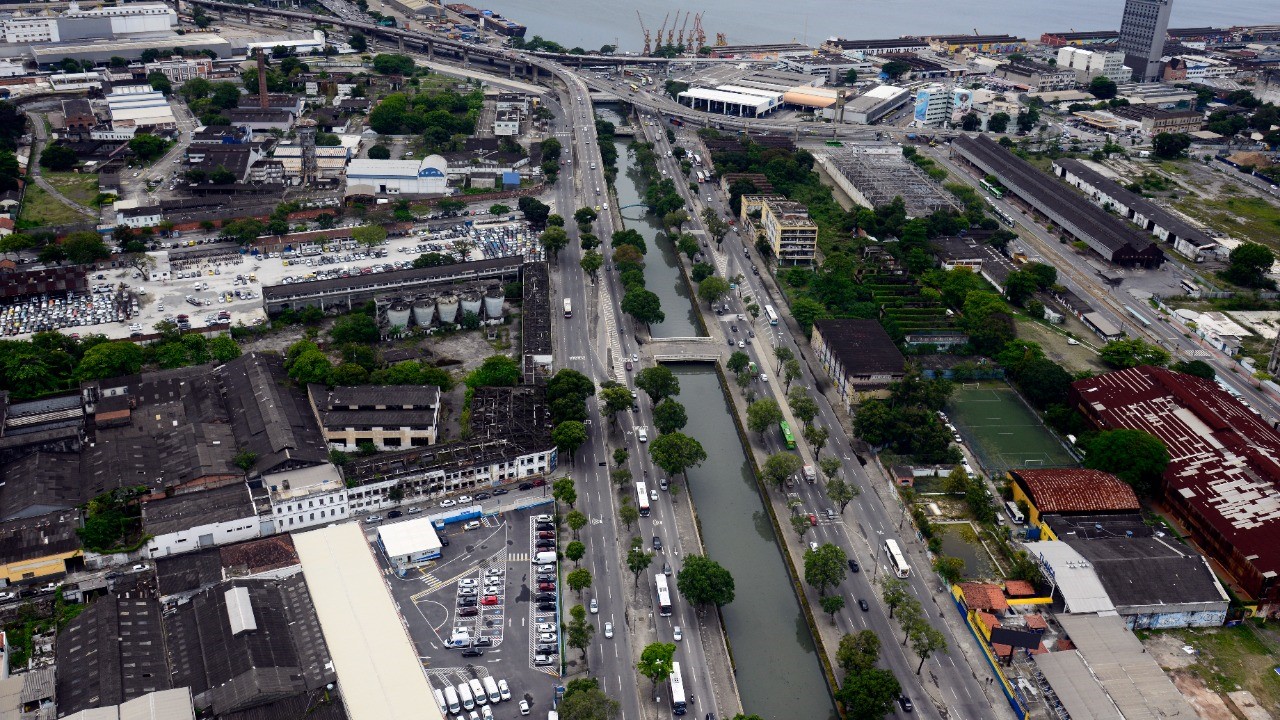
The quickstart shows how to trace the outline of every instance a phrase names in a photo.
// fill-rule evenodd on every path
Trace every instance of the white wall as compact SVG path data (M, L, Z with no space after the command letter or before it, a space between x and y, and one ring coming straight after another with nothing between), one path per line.
M318 526L345 519L349 516L347 490L343 488L335 491L319 492L312 495L291 497L282 501L272 497L272 515L277 532L290 532L301 529Z
M259 521L255 515L230 521L200 525L184 530L155 536L147 544L148 557L155 558L195 551L200 549L248 540L260 537ZM206 536L202 544L200 536Z

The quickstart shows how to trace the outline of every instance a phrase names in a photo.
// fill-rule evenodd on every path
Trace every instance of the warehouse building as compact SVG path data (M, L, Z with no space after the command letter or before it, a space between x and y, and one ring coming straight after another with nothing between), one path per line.
M1161 368L1142 366L1075 382L1071 391L1071 403L1099 429L1130 428L1147 432L1162 440L1171 457L1163 478L1163 498L1173 517L1186 528L1192 540L1231 578L1238 593L1255 601L1258 614L1274 618L1280 611L1280 433L1214 382Z
M447 178L448 163L441 155L431 155L419 160L388 160L354 159L347 166L347 194L394 195L443 195L448 193Z
M440 388L430 386L349 386L329 388L323 385L312 384L307 387L310 404L326 441L331 448L354 453L362 444L369 443L381 451L433 445L437 438L440 407Z
M843 110L843 121L858 124L873 124L906 104L912 97L909 89L892 85L877 85L866 92L848 101Z
M904 157L900 148L892 145L871 145L857 146L845 145L847 147L826 149L818 156L819 161L834 171L828 173L840 188L856 202L867 207L875 208L889 203L901 196L908 217L925 217L938 210L961 209L958 201L927 176L921 168Z
M827 40L823 47L832 51L867 56L890 53L914 53L928 48L927 43L920 38L912 37L903 37L891 39L851 40L840 38L834 38Z
M1218 254L1221 248L1219 243L1202 230L1152 201L1130 190L1081 161L1067 158L1055 159L1052 166L1056 174L1090 197L1100 206L1124 217L1139 227L1173 246L1176 251L1198 262Z
M442 544L429 517L378 526L378 543L399 577L404 577L410 570L427 564L441 556Z
M257 509L247 486L240 481L227 486L177 495L144 503L142 517L144 531L149 537L146 548L149 557L154 558L194 551L213 546L238 542L260 537L261 529ZM270 520L266 519L267 527L270 532Z
M677 100L694 109L742 117L760 117L778 108L782 103L783 93L731 85L725 85L714 88L691 88L678 94Z
M115 90L107 96L106 101L112 129L117 131L127 129L146 131L166 130L176 127L177 120L167 98L161 92L152 90L147 86L139 92L136 86Z
M189 53L197 53L207 50L213 52L219 58L229 58L233 56L233 44L220 36L210 33L201 33L182 36L168 34L155 36L145 35L106 41L85 40L45 45L35 45L31 47L31 57L42 68L55 66L67 58L99 64L106 63L113 57L122 57L128 60L139 59L145 50L155 50L166 53L176 46L181 46Z
M846 408L850 408L860 393L886 387L904 376L906 360L880 323L875 320L849 319L821 319L814 322L812 344L819 362L833 383Z
M985 174L993 175L1003 187L1074 239L1085 243L1105 260L1116 264L1155 267L1163 262L1164 254L1152 240L1082 196L1067 190L1063 184L1041 172L1029 163L1019 158L984 135L976 137L960 136L953 143L954 152Z

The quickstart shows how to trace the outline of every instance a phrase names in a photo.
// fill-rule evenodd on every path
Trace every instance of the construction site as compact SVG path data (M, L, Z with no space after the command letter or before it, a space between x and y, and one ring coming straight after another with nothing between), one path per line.
M938 210L963 209L957 200L926 175L922 169L904 157L901 148L893 145L861 145L828 149L814 155L838 187L858 204L874 208L891 202L897 197L902 197L908 217L925 217Z

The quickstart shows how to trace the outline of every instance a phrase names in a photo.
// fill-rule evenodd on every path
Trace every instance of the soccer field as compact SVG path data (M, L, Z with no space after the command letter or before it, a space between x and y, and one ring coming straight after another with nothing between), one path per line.
M1021 400L1007 383L996 381L960 384L952 394L947 409L950 418L988 475L997 476L1010 469L1050 467L1076 467L1080 465L1039 419Z

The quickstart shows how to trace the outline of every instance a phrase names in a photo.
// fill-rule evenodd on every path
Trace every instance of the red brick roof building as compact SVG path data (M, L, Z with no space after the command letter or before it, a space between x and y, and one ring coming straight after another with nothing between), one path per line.
M970 610L980 610L1005 614L1009 609L1008 603L1000 587L989 583L965 582L959 584L965 604Z
M1033 525L1038 524L1040 515L1080 513L1085 514L1097 514L1113 512L1131 513L1140 510L1140 503L1131 487L1111 474L1096 470L1076 468L1056 469L1010 470L1009 475L1015 486L1014 494L1015 500L1025 499L1032 511L1027 521Z
M1029 582L1022 580L1005 580L1005 592L1009 598L1034 597L1036 593L1035 587Z
M1233 576L1239 589L1259 603L1258 612L1270 615L1280 613L1280 434L1212 381L1144 365L1073 383L1071 395L1072 404L1101 429L1129 428L1148 432L1163 441L1172 459L1164 475L1164 497L1175 516L1187 528L1201 549Z

